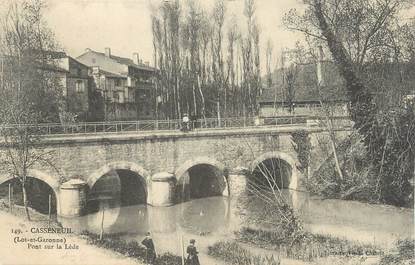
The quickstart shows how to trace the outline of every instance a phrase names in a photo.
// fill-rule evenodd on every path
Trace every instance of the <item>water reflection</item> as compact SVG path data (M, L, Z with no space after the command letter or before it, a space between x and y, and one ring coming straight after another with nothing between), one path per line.
M207 246L230 234L229 226L230 220L230 206L228 198L220 196L198 199L169 207L153 207L144 205L140 205L112 208L107 208L109 203L103 202L100 206L100 211L86 216L68 219L60 218L60 222L65 226L71 227L78 232L85 230L99 234L101 229L102 211L104 211L104 234L118 234L127 240L134 240L141 242L147 231L151 231L158 253L170 252L180 256L182 252L182 243L184 247L192 237L196 240L204 261L212 260L206 255Z
M300 216L306 230L316 233L329 235L367 243L373 243L385 247L390 247L397 238L414 237L414 212L412 209L395 207L391 206L370 204L353 201L348 201L332 199L322 199L318 197L311 196L307 193L288 190L282 190L282 194ZM253 200L250 205L253 209L245 211L249 214L257 214L254 210L260 208L262 202L258 200ZM262 225L266 228L266 223Z
M104 210L104 234L120 234L126 239L134 239L140 242L147 231L151 231L157 247L160 251L169 251L180 255L182 236L185 245L190 238L195 238L202 251L206 251L208 245L222 239L227 239L233 236L233 231L237 230L244 225L244 221L237 209L238 203L237 198L219 197L212 197L208 198L197 199L169 207L154 207L143 205L120 207L112 207L106 202L100 203L100 211L82 217L69 219L61 219L63 225L73 227L76 231L87 230L98 234L101 228L102 212ZM301 217L307 230L318 233L328 234L353 240L374 243L388 247L397 237L413 237L413 209L403 209L390 206L372 205L357 202L334 200L323 200L315 197L311 197L305 193L283 190L283 195L294 207ZM245 215L264 214L255 210L262 202L254 199L250 205L251 209L244 209Z
M78 231L84 229L93 232L101 230L102 214L104 210L104 229L106 233L113 234L127 233L130 234L144 234L148 231L160 233L169 233L176 232L177 226L181 229L196 234L207 234L223 230L227 226L229 217L228 215L230 206L228 198L224 197L208 197L210 198L197 199L187 202L169 207L155 207L144 205L138 205L122 207L114 207L113 202L104 201L99 203L99 211L81 217L66 219L68 218L60 218L62 223L70 224Z

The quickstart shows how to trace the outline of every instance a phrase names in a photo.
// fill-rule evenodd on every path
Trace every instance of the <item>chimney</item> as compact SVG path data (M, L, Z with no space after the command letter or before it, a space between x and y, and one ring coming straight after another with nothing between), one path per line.
M139 54L135 52L134 54L133 52L133 60L134 64L138 65L140 60L139 59Z
M90 52L92 50L90 48L86 48L85 51L85 53Z
M105 56L109 58L111 57L111 49L107 47L105 49Z
M319 57L317 61L317 79L319 87L324 85L323 73L322 72L323 55L323 51L322 46L319 46L318 49L318 57Z

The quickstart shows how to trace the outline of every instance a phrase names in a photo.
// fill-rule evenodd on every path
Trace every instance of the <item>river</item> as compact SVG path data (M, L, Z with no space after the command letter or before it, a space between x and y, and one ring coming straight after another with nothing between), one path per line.
M96 233L100 233L103 212L104 210L104 219L103 226L105 234L120 234L123 239L141 241L147 231L151 231L158 252L171 252L181 256L183 245L187 245L190 239L195 239L197 247L201 250L201 259L212 261L208 264L221 264L207 257L207 247L220 240L225 240L233 237L234 232L244 225L244 219L241 215L241 211L237 210L237 199L225 197L211 197L207 198L196 199L169 207L154 207L143 205L137 205L125 207L114 207L110 208L107 202L101 202L99 212L77 218L61 219L63 225L72 227L78 231L85 230ZM312 232L331 235L351 240L369 243L373 243L382 247L390 247L397 238L414 237L414 211L411 209L349 201L335 200L324 200L320 198L311 196L303 192L283 190L282 194L291 204L303 220L305 229ZM255 214L255 211L244 211L244 215Z

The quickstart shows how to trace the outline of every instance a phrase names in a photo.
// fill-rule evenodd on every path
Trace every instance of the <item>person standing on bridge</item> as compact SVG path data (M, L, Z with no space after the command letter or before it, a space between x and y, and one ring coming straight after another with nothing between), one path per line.
M156 255L154 243L151 237L151 236L150 232L147 232L146 236L141 243L146 247L146 264L150 265L154 264L155 258L156 260Z
M200 265L198 257L198 252L195 246L195 240L193 239L190 240L190 244L187 248L187 253L188 255L186 261L186 265Z
M183 113L182 123L183 131L185 132L189 131L190 127L189 126L189 117L187 113L185 113L184 115Z

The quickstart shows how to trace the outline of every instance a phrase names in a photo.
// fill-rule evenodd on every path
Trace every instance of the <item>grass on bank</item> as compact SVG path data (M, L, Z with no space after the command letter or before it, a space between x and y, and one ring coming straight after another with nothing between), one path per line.
M382 255L383 251L377 247L369 244L361 244L334 237L321 235L316 235L308 232L304 232L293 241L288 241L285 237L281 237L281 233L257 229L243 227L240 231L236 232L237 241L254 245L263 248L275 250L279 253L281 257L306 261L311 261L317 258L332 256L345 256L378 255Z
M56 220L56 214L52 214L50 221L47 214L43 214L29 207L30 208L28 208L31 220L29 221L44 223L53 226L59 226L59 225ZM25 211L24 206L19 205L15 204L11 207L13 208L11 210L7 201L3 199L0 199L0 211L8 212L9 213L15 216L20 217L26 220L27 220L26 214Z
M208 248L208 255L209 255L215 258L220 259L224 261L233 265L280 265L281 263L279 257L254 255L234 241L221 241L214 244Z
M98 235L86 231L82 231L81 236L86 237L87 243L98 247L108 249L114 251L123 255L129 257L133 258L141 262L145 262L146 258L146 249L136 241L127 241L120 238L116 235L106 235L101 241ZM182 265L182 257L174 255L170 253L165 253L161 255L158 255L153 265Z

